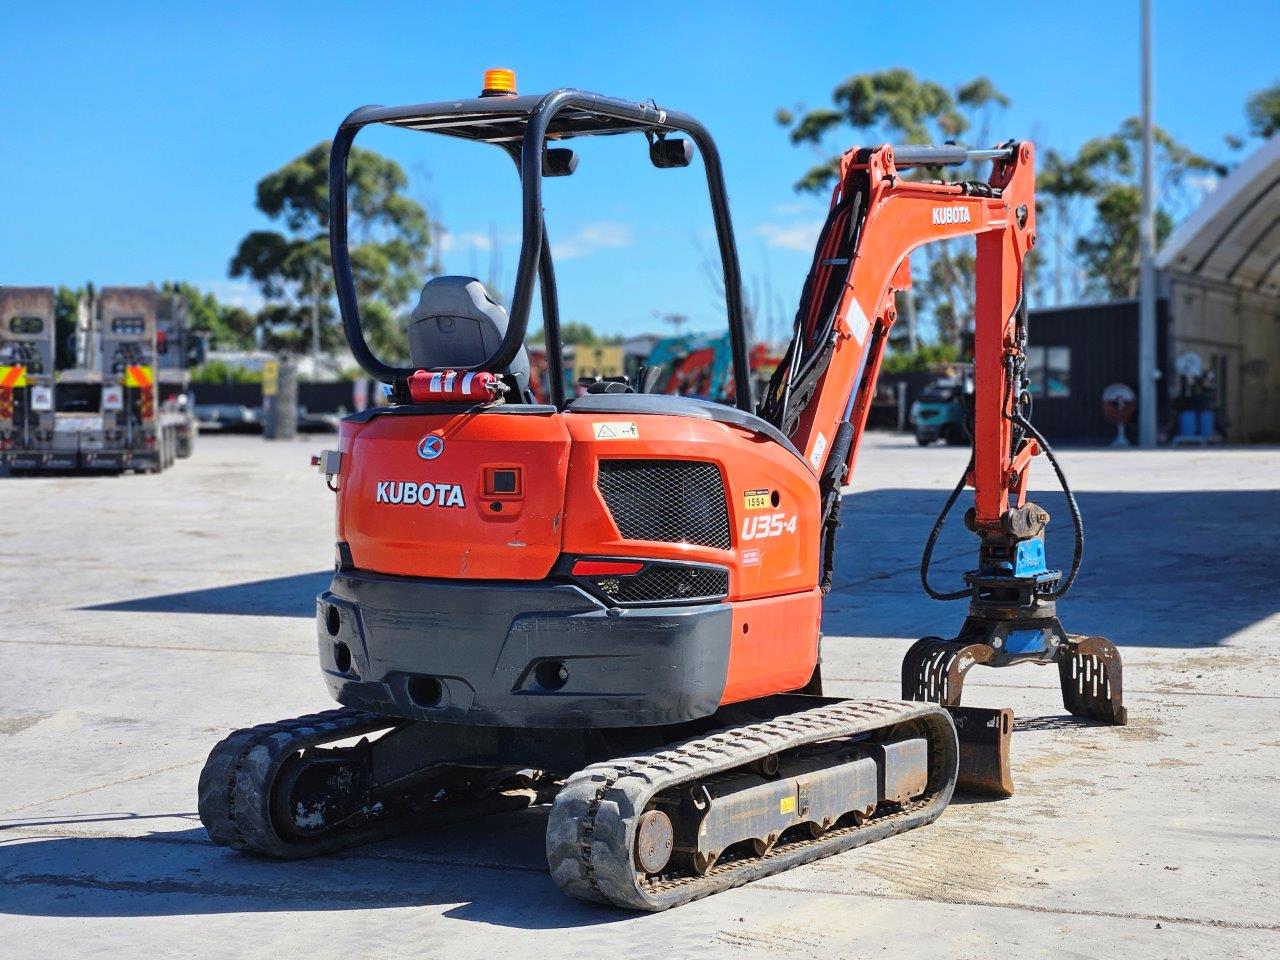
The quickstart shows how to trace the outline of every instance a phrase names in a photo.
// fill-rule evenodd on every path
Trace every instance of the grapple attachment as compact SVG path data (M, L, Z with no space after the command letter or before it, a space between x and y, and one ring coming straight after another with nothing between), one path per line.
M970 615L956 640L927 637L916 642L904 657L902 667L902 698L937 703L950 710L956 723L960 747L959 790L1009 797L1013 792L1009 756L1013 719L1012 709L986 710L961 706L964 678L974 665L998 667L1024 663L1057 663L1064 706L1073 715L1116 725L1127 724L1127 711L1123 704L1121 656L1114 644L1103 637L1067 635L1054 615L1027 620L992 621Z

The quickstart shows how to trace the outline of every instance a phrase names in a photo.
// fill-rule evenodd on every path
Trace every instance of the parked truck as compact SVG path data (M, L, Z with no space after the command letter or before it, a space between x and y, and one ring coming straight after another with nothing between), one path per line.
M972 443L968 423L971 415L974 384L971 364L951 364L938 371L934 380L927 385L913 405L910 414L917 443L922 446L928 446L940 439L950 446L962 446Z
M54 450L55 421L54 402L56 343L55 301L53 289L44 287L22 287L0 286L0 464L16 470L65 469L76 466Z
M0 438L10 470L162 471L193 451L196 425L189 389L189 368L203 359L203 340L186 328L185 304L180 298L143 287L107 287L81 301L75 340L76 366L53 373L54 328L52 290L36 288L47 295L47 317L37 309L46 299L32 295L0 300L7 340L0 341L0 356L33 356L37 343L47 346L49 375L8 405L0 393L0 436L8 425L3 416L13 406L9 444ZM35 383L24 363L6 361L9 380ZM39 339L48 327L48 339Z
M154 289L135 287L105 287L98 296L94 309L101 405L96 420L80 425L80 466L93 470L161 472L193 451L196 424L189 392L189 366L200 360L200 340L187 333L184 304L175 296L157 294Z

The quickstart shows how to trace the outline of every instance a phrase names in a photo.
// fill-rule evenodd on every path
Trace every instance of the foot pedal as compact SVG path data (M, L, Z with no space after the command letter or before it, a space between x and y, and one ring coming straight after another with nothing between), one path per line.
M954 721L959 739L959 767L956 791L998 797L1010 797L1015 792L1011 775L1010 750L1014 716L1010 708L993 709L970 707L946 706Z
M1119 651L1111 641L1101 637L1070 635L1058 662L1064 706L1072 714L1116 725L1127 725L1127 710L1123 704L1122 667Z

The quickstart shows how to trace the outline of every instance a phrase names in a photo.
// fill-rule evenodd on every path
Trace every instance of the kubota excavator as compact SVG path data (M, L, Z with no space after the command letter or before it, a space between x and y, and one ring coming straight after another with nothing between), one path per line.
M972 663L1058 662L1071 711L1123 723L1118 655L1106 640L1066 636L1053 613L1061 575L1044 567L1044 511L1025 501L1028 467L1044 443L1024 417L1022 263L1035 238L1032 145L1010 142L990 150L885 146L846 152L787 352L758 407L753 403L737 255L719 156L709 132L690 115L571 89L521 97L508 71L490 71L481 97L353 112L332 143L329 190L331 249L341 315L354 358L389 387L393 402L344 419L338 448L316 458L337 498L336 572L316 611L324 680L343 708L234 732L214 748L200 777L199 813L214 843L282 858L308 857L418 828L534 803L550 803L545 849L552 878L569 895L641 910L662 909L934 821L949 801L958 780L1008 793L1009 711L959 707L961 677ZM978 568L967 577L971 612L957 641L923 640L904 664L904 701L823 697L819 656L822 597L830 586L841 488L849 478L911 250L931 240L977 236L975 454L947 509L967 483L976 490L967 525L980 537ZM645 392L652 377L595 381L581 398L564 397L555 274L543 217L542 178L573 173L572 137L639 133L656 167L683 167L700 151L717 233L733 352L734 406ZM511 155L523 186L523 239L510 315L471 277L437 277L428 282L408 322L409 367L390 366L371 352L363 334L347 238L347 155L357 132L378 123L492 144ZM547 346L549 403L532 402L524 340L534 293L540 295ZM987 182L907 180L903 170L991 161Z

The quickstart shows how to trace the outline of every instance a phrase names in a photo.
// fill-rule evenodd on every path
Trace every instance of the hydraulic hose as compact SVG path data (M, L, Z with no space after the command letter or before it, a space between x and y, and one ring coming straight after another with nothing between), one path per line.
M1010 419L1036 439L1051 465L1066 498L1072 522L1075 542L1072 562L1068 572L1058 588L1045 595L1046 599L1056 600L1066 596L1077 576L1082 563L1084 544L1084 528L1080 510L1064 473L1051 447L1040 432L1022 416L1015 414ZM920 582L927 595L934 600L945 601L962 599L970 596L971 591L967 589L948 592L937 591L928 583L928 573L933 552L946 520L964 488L968 474L973 469L972 454L959 480L942 508L926 541L920 564Z
M1082 562L1084 543L1083 521L1079 508L1063 471L1049 443L1022 413L1015 412L1007 418L1023 432L1014 434L1011 455L1016 452L1023 438L1029 434L1037 441L1052 466L1067 502L1072 521L1075 542L1072 563L1066 576L1055 590L1045 595L1046 599L1056 600L1066 595L1074 583ZM932 588L928 582L928 572L933 551L948 516L964 487L967 476L974 466L973 453L955 488L944 505L925 544L920 566L920 581L927 595L936 600L946 601L965 598L972 592L968 589L942 593ZM1018 321L1019 345L1025 350L1028 335L1024 286L1020 285L1018 299L1013 312ZM1020 368L1006 369L1004 405L1007 410L1017 374L1020 376ZM1025 406L1029 414L1032 396L1023 389L1017 407ZM973 422L969 421L970 435L974 435Z
M1068 573L1058 588L1047 595L1047 599L1056 600L1065 596L1073 584L1081 566L1084 546L1084 531L1081 513L1064 473L1052 449L1041 433L1027 420L1018 414L1014 414L1011 419L1036 439L1053 468L1066 499L1074 530L1075 542L1072 563Z
M924 547L919 570L921 584L927 595L934 600L945 601L961 599L969 596L971 591L967 589L949 592L941 592L932 588L928 581L928 572L934 548L949 514L964 488L969 471L973 468L974 461L972 454L955 487L949 496L937 518Z

